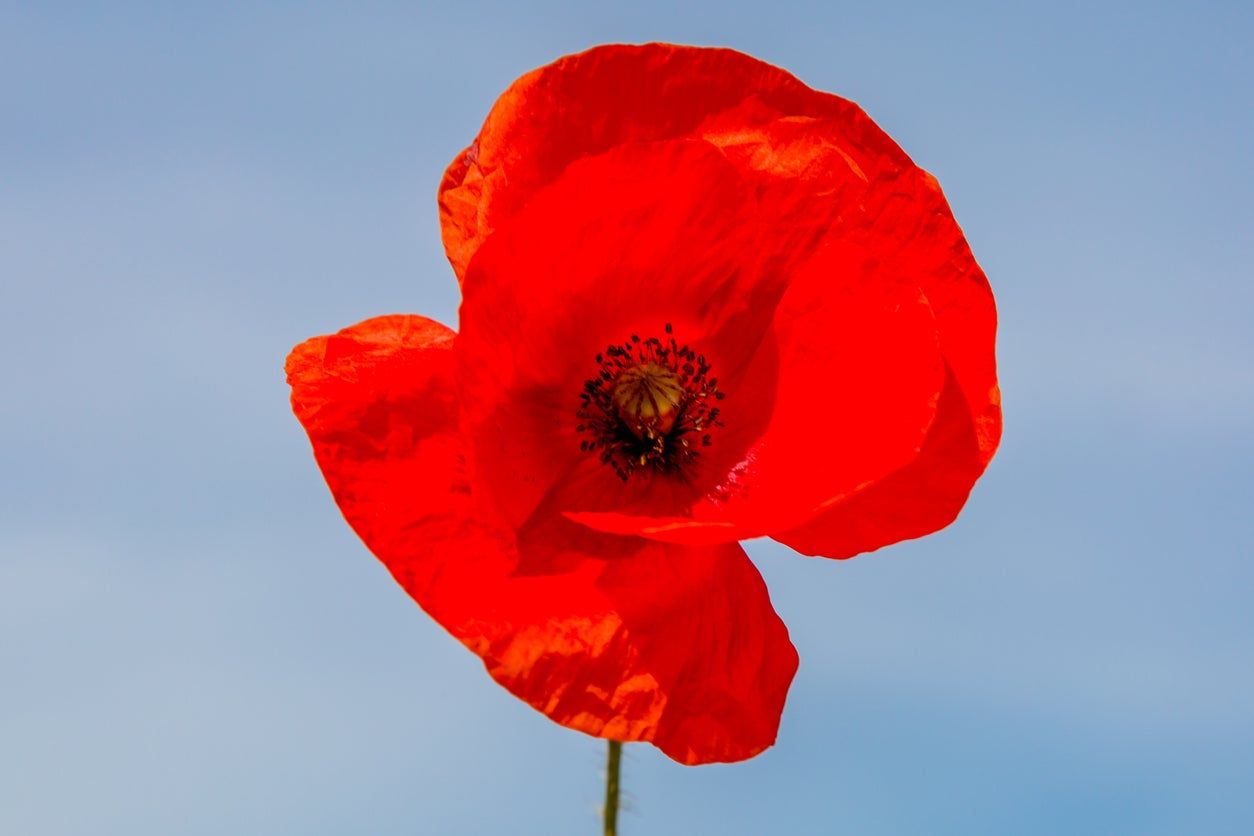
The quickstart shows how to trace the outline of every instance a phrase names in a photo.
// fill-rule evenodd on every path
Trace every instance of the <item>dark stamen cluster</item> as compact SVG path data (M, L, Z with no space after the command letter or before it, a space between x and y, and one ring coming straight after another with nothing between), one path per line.
M640 471L679 474L697 457L699 448L711 445L710 429L722 425L715 401L724 399L705 357L676 341L671 324L665 324L665 337L643 339L635 334L622 344L608 346L604 353L596 355L599 372L583 384L577 430L587 436L580 443L581 450L594 453L623 480Z

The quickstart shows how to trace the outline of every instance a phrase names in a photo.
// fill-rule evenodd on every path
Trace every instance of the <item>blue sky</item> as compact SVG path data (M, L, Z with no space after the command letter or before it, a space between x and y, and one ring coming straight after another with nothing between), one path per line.
M0 4L0 381L0 746L0 832L18 834L575 834L596 832L603 745L553 725L490 683L478 664L404 597L337 516L288 407L281 360L294 342L382 312L421 312L454 323L457 289L439 246L434 195L444 165L473 135L495 96L522 71L599 42L657 40L736 46L858 102L940 180L998 296L1006 442L958 523L938 535L844 563L802 559L771 543L750 544L803 659L775 749L744 765L686 769L641 746L627 748L623 834L1233 834L1254 832L1254 440L1254 282L1254 52L1254 16L1248 4L1020 4L639 3L575 4Z

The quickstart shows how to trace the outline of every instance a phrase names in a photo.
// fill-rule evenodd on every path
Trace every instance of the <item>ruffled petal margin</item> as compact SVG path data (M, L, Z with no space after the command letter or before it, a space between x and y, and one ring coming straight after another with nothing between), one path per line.
M522 208L533 194L557 178L570 163L624 144L645 143L717 134L724 142L736 142L737 131L784 117L825 117L841 119L850 138L875 152L908 163L908 158L853 102L809 88L788 72L734 50L652 43L640 45L610 44L567 56L521 76L497 99L474 142L450 163L439 189L441 228L446 251L459 279L463 277L474 252L498 225Z

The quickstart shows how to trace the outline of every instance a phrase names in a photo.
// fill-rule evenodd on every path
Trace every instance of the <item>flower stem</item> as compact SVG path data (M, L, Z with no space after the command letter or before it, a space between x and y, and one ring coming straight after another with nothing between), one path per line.
M620 767L621 762L622 742L609 739L606 778L606 790L604 810L604 836L617 836L617 821L619 805Z

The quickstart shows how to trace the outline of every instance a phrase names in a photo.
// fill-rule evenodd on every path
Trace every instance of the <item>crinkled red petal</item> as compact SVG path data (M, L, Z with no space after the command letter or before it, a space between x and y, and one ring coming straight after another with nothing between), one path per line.
M996 317L991 291L934 179L917 167L853 102L811 89L784 71L732 50L651 44L604 46L564 58L519 78L496 103L474 143L451 164L440 187L441 220L446 249L459 278L479 245L573 161L629 142L698 137L720 148L756 191L759 210L766 217L795 217L803 205L812 222L807 237L822 221L833 236L858 240L880 249L886 274L918 283L935 312L941 349L966 400L983 463L990 461L1000 439L1001 417L993 348Z
M467 478L467 452L460 433L453 358L454 334L443 326L415 315L377 318L298 346L287 359L293 409L310 436L319 465L346 520L415 600L454 636L482 657L489 673L503 686L560 724L601 737L652 742L675 760L690 764L749 758L772 744L797 659L785 628L771 606L761 579L738 545L692 548L602 535L557 519L516 533L482 510Z
M992 294L934 178L918 168L868 154L866 143L836 144L829 139L843 134L840 123L813 119L780 120L758 131L738 130L733 115L724 152L775 186L759 186L765 190L803 185L817 194L831 194L843 213L833 223L833 235L879 253L881 280L918 284L935 313L940 344L948 366L945 392L937 420L919 458L887 479L836 502L809 525L775 536L802 552L844 558L938 530L954 519L996 450L1001 436L1001 412L994 353L996 314ZM862 188L847 176L846 166L866 181Z

